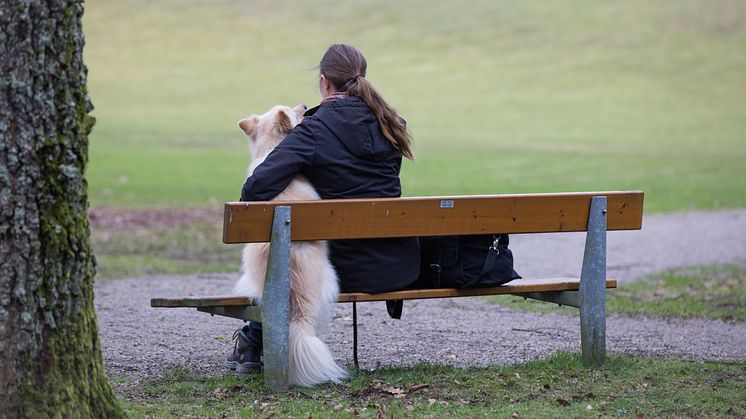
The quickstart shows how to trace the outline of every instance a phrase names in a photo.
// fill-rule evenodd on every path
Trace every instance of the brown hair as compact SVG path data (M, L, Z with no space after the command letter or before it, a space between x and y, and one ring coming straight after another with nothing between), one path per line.
M414 160L411 135L407 130L404 120L399 117L395 109L389 105L371 83L365 78L367 63L362 53L352 46L343 44L332 44L323 56L319 65L319 72L340 92L362 98L377 118L383 134L404 157Z

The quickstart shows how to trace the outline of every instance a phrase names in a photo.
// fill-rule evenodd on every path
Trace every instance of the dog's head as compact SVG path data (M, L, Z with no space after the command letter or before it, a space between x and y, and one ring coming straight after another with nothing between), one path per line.
M306 109L306 105L298 105L292 108L278 104L262 115L252 115L239 121L238 126L249 138L249 142L252 154L255 158L264 153L267 153L277 146L292 130L295 126L301 122Z

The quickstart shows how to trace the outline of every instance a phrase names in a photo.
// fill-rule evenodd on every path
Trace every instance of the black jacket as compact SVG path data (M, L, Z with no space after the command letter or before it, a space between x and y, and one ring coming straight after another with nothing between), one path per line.
M402 192L399 178L402 156L383 135L375 116L361 98L345 97L309 110L301 123L267 157L246 181L242 190L241 201L264 201L272 199L284 189L296 175L301 174L308 178L323 199L400 197ZM339 240L330 241L331 260L340 278L340 289L345 292L382 292L404 288L416 281L419 271L419 246L416 238L391 239Z

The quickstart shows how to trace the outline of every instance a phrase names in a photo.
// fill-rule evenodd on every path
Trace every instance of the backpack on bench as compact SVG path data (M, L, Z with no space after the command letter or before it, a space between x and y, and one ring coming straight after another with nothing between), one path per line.
M522 278L513 268L513 256L509 247L509 238L507 234L495 235L473 235L430 237L419 237L421 251L420 274L417 281L413 284L411 288L467 288L490 287L502 285L512 280ZM387 309L390 316L396 319L400 318L404 301L398 300L387 301Z
M416 284L421 288L469 288L498 286L520 277L513 268L513 256L509 246L509 235L483 235L428 237L420 237L421 255L421 263L420 276Z

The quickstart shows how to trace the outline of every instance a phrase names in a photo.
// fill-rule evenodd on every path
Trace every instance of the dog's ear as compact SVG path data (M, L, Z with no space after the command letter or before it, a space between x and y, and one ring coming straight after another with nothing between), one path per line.
M243 131L253 140L256 138L257 129L259 121L259 118L255 115L251 115L253 116L247 118L241 119L238 123L239 128Z
M277 125L280 131L285 133L289 133L293 129L293 125L290 116L283 110L279 110L277 117Z
M291 109L295 112L299 119L303 119L304 115L307 110L307 106L304 104L300 104Z

